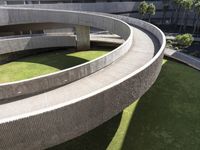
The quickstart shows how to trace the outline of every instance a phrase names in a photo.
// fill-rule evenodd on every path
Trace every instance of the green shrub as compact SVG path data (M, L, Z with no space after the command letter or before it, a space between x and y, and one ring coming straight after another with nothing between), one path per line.
M171 40L167 40L167 44L173 44L173 41Z
M179 50L179 47L174 47L175 50Z
M178 47L181 48L186 48L190 46L191 46L192 43L194 39L193 38L191 34L183 34L181 35L177 35L175 39L175 41Z

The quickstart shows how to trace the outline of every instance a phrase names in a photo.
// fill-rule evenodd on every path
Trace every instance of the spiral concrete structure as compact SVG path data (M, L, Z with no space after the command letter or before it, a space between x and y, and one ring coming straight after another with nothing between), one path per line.
M23 28L29 24L30 29L39 28L38 24L43 24L42 28L55 28L59 24L64 26L67 25L74 26L77 30L77 38L72 37L39 35L36 37L18 37L6 39L1 37L0 42L0 54L6 54L17 51L26 51L30 49L38 48L63 46L77 46L79 42L88 46L88 39L81 41L83 33L88 38L89 28L92 27L99 28L110 32L119 35L124 41L120 46L106 55L89 62L64 70L55 73L15 82L0 84L0 133L0 149L14 149L18 150L25 149L44 149L79 136L100 125L122 111L122 110L144 94L152 85L155 81L160 71L165 47L165 37L161 30L153 25L143 21L129 17L105 14L51 9L21 8L12 8L0 7L0 27L12 26L19 28ZM39 39L41 44L34 44Z

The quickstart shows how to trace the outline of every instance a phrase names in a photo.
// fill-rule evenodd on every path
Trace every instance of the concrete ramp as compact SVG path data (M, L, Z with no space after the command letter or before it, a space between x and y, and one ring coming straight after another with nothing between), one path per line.
M70 82L55 86L52 83L56 84L64 79L67 79L71 76L60 76L60 73L72 71L70 69L54 74L52 79L48 75L29 80L5 84L0 85L1 100L0 111L0 149L15 149L19 150L24 149L44 149L77 137L100 125L110 119L143 95L152 85L155 81L160 72L165 45L165 36L158 28L151 24L137 19L127 17L86 12L78 12L59 10L14 8L1 8L0 12L4 18L8 17L7 21L0 20L0 26L5 25L25 23L41 22L43 17L49 16L48 21L60 22L59 17L70 16L68 23L75 23L79 25L84 25L102 28L119 35L126 41L116 49L99 59L80 65L75 75L78 75L87 64L88 67L85 75ZM49 81L48 87L41 87L41 92L35 92L31 86L37 87L40 91L40 82L45 82L42 80ZM19 97L13 89L18 90L18 87L22 92ZM43 14L38 18L34 15ZM97 24L99 19L101 19L101 23ZM13 97L9 97L9 92ZM98 65L98 68L92 65Z

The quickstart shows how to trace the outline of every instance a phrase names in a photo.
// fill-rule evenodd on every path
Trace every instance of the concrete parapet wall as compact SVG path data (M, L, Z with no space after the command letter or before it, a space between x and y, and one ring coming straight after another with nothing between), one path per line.
M190 55L188 55L180 51L175 50L167 48L165 50L165 56L166 56L170 58L174 59L188 65L189 66L196 69L200 71L200 59L196 57L194 57Z
M0 55L9 53L22 51L27 50L43 48L63 47L74 47L76 46L76 42L75 37L69 36L53 36L43 35L40 35L36 36L20 37L12 38L8 38L0 39Z

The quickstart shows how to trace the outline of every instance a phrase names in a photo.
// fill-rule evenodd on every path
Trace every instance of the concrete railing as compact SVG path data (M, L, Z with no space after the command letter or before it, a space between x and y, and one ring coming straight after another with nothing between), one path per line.
M8 83L0 84L0 100L4 100L14 98L25 97L29 95L32 95L44 92L72 82L79 79L89 75L97 71L110 64L126 53L130 49L133 44L133 34L131 29L128 24L124 22L114 18L106 16L89 13L68 11L50 10L31 9L21 8L22 9L16 8L1 8L0 11L1 16L0 17L0 26L22 24L35 23L50 22L55 23L72 24L77 25L90 26L107 30L120 36L126 40L123 44L111 52L105 55L94 60L77 66L54 73L37 77L30 79Z

